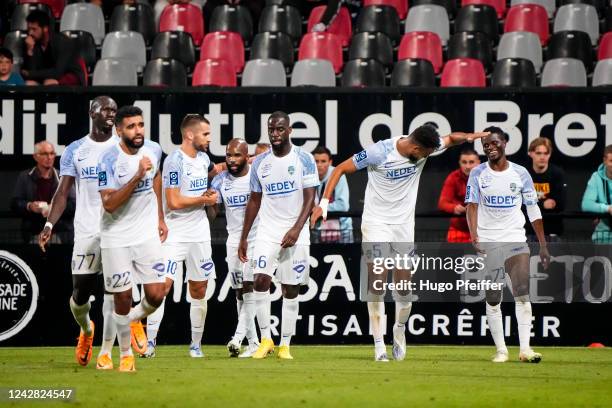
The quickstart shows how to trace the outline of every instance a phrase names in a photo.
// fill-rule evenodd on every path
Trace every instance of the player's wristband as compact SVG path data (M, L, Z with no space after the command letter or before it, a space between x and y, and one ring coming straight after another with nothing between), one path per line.
M325 198L323 198L319 203L319 207L321 208L322 212L322 216L323 220L326 220L328 211L329 199Z
M51 230L53 229L53 223L52 223L48 221L47 221L44 226L44 228L48 228L47 227Z

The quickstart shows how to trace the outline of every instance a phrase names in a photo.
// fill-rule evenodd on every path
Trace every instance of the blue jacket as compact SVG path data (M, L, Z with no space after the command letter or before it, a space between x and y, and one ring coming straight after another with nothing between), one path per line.
M347 180L345 175L342 175L332 194L328 208L328 212L339 211L349 211L349 199L350 195ZM323 187L327 182L334 168L335 167L330 165L326 174L317 189L317 196L320 197L323 193ZM348 217L339 218L340 226L340 230L343 231L352 230L352 219ZM318 221L316 229L320 229L322 223Z
M592 236L593 242L600 243L612 243L612 234L610 226L610 219L608 216L608 208L612 203L612 180L607 176L605 167L602 163L595 172L591 176L588 182L583 196L581 205L582 211L602 214L606 214L599 221ZM608 197L606 197L605 190L607 190Z

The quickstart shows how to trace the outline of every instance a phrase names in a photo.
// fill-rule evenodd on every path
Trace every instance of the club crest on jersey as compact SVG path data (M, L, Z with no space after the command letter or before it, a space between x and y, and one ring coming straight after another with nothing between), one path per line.
M367 152L364 150L356 154L355 155L355 161L358 163L366 159L367 159Z
M510 188L511 192L515 193L517 189L517 187L516 183L510 183Z
M178 185L178 172L169 172L169 181L170 185Z
M295 167L291 165L291 166L288 167L288 172L291 176L292 175L295 173Z
M107 184L107 175L106 171L102 171L98 172L98 185L101 186L106 186Z

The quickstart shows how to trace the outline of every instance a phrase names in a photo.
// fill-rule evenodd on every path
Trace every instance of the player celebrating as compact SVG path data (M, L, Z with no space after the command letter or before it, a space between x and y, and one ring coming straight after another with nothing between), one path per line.
M532 310L529 298L529 248L526 243L525 218L520 207L525 204L529 218L540 244L540 257L545 270L550 260L545 239L541 214L538 204L538 198L530 174L525 168L507 160L504 150L509 137L500 128L490 127L484 130L492 133L482 140L484 152L488 160L472 170L469 177L466 193L467 217L472 242L476 249L486 253L487 267L489 272L507 272L511 280L514 299L520 346L519 361L538 363L542 358L541 354L533 351L530 346ZM489 328L497 349L492 362L506 362L508 358L508 351L505 344L501 308L502 291L487 291L486 296L486 315Z
M291 143L289 137L292 130L287 113L278 111L271 114L267 122L269 139L273 149L257 156L252 164L250 184L251 194L247 204L238 252L239 258L243 263L247 262L248 236L258 212L260 216L253 253L254 271L254 289L257 318L261 333L261 343L253 358L262 359L274 351L274 344L271 338L269 288L275 270L282 287L283 298L282 309L281 339L278 357L282 359L293 359L290 353L290 340L295 331L299 307L297 298L300 286L309 275L309 248L310 240L307 222L311 210L314 204L315 190L319 183L315 162L312 155Z
M100 233L101 202L97 187L97 177L96 168L99 157L106 149L119 143L119 138L112 134L117 107L115 101L106 96L98 96L92 102L89 113L92 123L91 133L71 143L65 150L60 161L60 172L61 180L52 200L51 207L45 226L39 236L39 245L43 251L51 238L53 225L59 220L66 207L67 199L73 186L76 185L76 210L74 220L75 237L72 258L73 291L69 302L72 313L81 330L75 352L77 362L85 367L91 359L94 330L94 323L90 320L89 313L91 306L89 299L94 292L97 282L97 275L101 272ZM113 296L105 292L103 304L103 316L104 320L102 345L97 361L97 369L113 369L111 353L116 334L116 327L112 314L114 307Z
M242 263L238 256L238 249L244 218L245 211L250 193L250 182L251 168L249 164L248 145L244 139L231 139L226 148L226 160L227 170L220 173L213 180L210 187L218 193L218 203L224 202L226 215L228 236L226 247L228 270L232 287L236 293L238 316L238 322L234 336L227 345L230 356L244 358L252 356L259 346L255 324L255 303L253 291L253 262ZM252 259L252 246L256 231L256 220L250 231L247 239L249 243L247 258ZM246 335L249 344L248 348L240 355L240 347ZM211 212L214 218L218 211L218 205L211 207Z
M182 276L181 269L185 261L190 298L191 341L189 352L191 357L200 358L204 356L201 350L201 344L207 311L207 302L205 298L208 280L215 278L215 268L212 259L211 239L209 222L205 210L205 205L215 205L218 196L213 192L207 192L209 175L214 167L206 153L210 140L210 128L208 120L198 114L187 114L181 122L182 145L165 159L163 169L164 205L165 218L169 231L168 237L162 246L166 268L165 294L166 296L177 276ZM161 306L148 317L147 326L148 345L144 357L154 357L157 333L164 313L164 301Z
M330 197L342 174L350 174L367 167L368 171L368 182L366 188L362 221L362 243L374 243L382 253L395 252L401 254L409 253L411 246L405 244L414 242L414 219L419 181L428 156L439 149L456 145L482 137L488 133L466 133L456 132L441 138L436 129L428 124L415 129L409 136L399 136L377 142L337 166L329 177L325 191L319 205L313 211L311 222L312 226L321 216L325 221ZM393 355L396 360L404 360L406 353L405 326L408 320L412 306L409 293L393 291L396 313L393 331ZM384 314L384 305L379 293L370 293L381 301L368 301L368 310L375 347L375 361L388 361L383 335L382 318ZM409 271L396 271L395 280L405 274L403 278L410 279Z
M124 106L117 111L115 118L116 130L122 141L104 152L98 162L98 189L100 193L103 209L101 224L100 242L105 286L106 290L114 294L115 310L114 315L121 355L119 370L123 372L135 371L134 357L130 345L130 322L144 318L158 307L163 300L164 292L163 282L165 272L161 244L166 238L168 230L164 222L161 204L161 176L159 168L162 151L157 143L145 140L143 112L136 106ZM143 284L145 296L137 306L130 310L132 302L132 287L134 279Z

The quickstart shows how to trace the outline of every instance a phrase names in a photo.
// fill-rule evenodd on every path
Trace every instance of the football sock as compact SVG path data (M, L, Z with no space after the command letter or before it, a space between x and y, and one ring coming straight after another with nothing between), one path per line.
M90 336L92 332L91 333L91 329L89 313L91 306L89 301L82 305L77 305L71 296L69 302L71 310L75 320L78 324L85 335Z
M121 357L129 355L132 355L130 333L130 324L131 320L129 319L128 315L120 315L113 311L113 317L115 321L117 329L117 335L119 344L120 352Z
M114 294L104 294L103 306L102 310L103 314L103 334L102 343L99 355L106 354L111 355L117 332L116 324L113 317L114 307Z
M493 306L486 302L486 309L487 323L497 350L499 352L508 352L505 343L503 327L502 313L500 304Z
M296 323L297 319L299 310L299 302L297 297L292 299L283 298L282 307L281 339L280 346L290 346L291 336L295 333Z
M204 330L206 316L207 314L207 299L192 299L191 303L190 312L191 327L192 337L191 344L193 345L200 346Z
M255 291L253 292L255 300L256 312L258 324L260 328L261 336L262 339L267 338L271 338L271 330L270 326L271 322L271 317L269 293L268 291L263 292Z
M529 299L529 295L519 296L515 298L515 314L518 326L518 333L519 337L520 351L528 351L530 348L530 343L532 320L532 308Z

